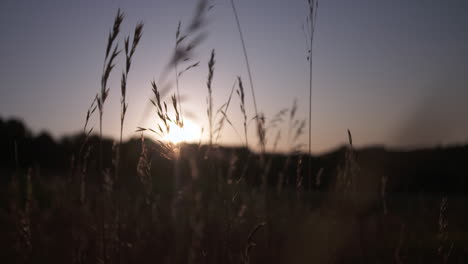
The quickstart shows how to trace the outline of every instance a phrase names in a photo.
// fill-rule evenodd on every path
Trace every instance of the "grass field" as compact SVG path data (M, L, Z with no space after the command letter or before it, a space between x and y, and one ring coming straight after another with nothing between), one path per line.
M184 63L200 43L200 32L207 10L212 8L207 1L201 0L187 30L177 28L174 52L161 79L175 77L171 99L163 98L160 80L151 80L152 94L149 101L157 114L155 127L127 128L136 130L141 137L124 141L122 137L127 109L127 80L131 74L132 59L144 34L144 23L139 23L127 38L120 32L121 24L125 22L123 14L119 9L108 37L100 88L86 113L84 128L80 134L57 143L47 137L30 135L17 122L0 120L0 131L5 143L2 159L0 197L0 259L2 263L427 263L465 263L468 259L468 217L466 192L468 171L465 161L468 154L467 147L459 146L413 151L393 151L382 148L354 149L351 131L342 131L349 144L329 153L315 156L310 155L310 110L308 121L297 119L297 103L271 117L265 117L255 100L254 79L234 2L230 2L235 15L249 76L246 81L239 76L226 102L220 105L214 105L212 84L216 69L216 49L212 51L206 65ZM167 140L170 131L187 125L180 96L179 79L194 67L206 67L206 117L209 122L206 131L209 140L195 144ZM116 114L106 111L110 75L115 74L116 58L124 56L120 86L121 99L120 138L114 141L103 137L102 120ZM234 129L243 143L238 148L217 145L218 139L226 127ZM308 1L308 44L311 50L317 12L317 1ZM288 151L280 153L274 151L280 136L273 127L279 123L287 126ZM243 127L234 127L227 112L230 107L240 109ZM306 56L310 63L310 84L304 84L312 97L312 49ZM252 97L254 113L246 113L246 96ZM248 137L248 125L255 126L256 137ZM92 117L99 121L95 132L89 125ZM300 136L309 133L307 145L298 140ZM160 140L149 140L150 133Z

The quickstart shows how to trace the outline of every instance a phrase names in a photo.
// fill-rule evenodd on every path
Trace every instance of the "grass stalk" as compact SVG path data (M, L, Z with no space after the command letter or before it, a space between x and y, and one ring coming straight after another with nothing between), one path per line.
M249 144L248 144L247 125L247 116L245 106L245 96L244 89L241 77L239 75L238 77L238 82L239 88L237 91L240 101L240 108L243 115L243 125L244 129L245 145L247 149Z
M176 89L178 104L178 108L181 115L181 123L183 127L183 118L181 102L180 98L179 83L178 60L177 62L177 59L174 63L175 80L176 84ZM176 40L174 53L176 53L178 49L178 46L180 42L180 36L181 22L179 21L176 33Z
M231 124L232 124L228 118L227 116L227 112L229 108L232 97L236 84L237 80L235 80L230 92L227 102L222 105L217 111L215 117L220 113L222 115L217 124L217 126L214 132L216 133L216 137L215 144L218 142L221 136L221 133L224 126L225 121L226 121ZM234 129L238 136L240 136L235 128ZM242 140L241 136L240 139Z
M134 34L131 47L130 46L130 37L125 38L124 43L125 59L126 57L125 69L122 74L121 85L121 108L120 129L119 146L117 155L116 170L116 179L119 175L119 166L121 154L122 139L124 122L128 106L126 99L127 84L129 72L131 67L132 59L139 42L142 36L143 28L143 23L138 23L134 30Z
M214 73L215 57L215 50L213 49L211 53L210 59L208 63L209 72L207 82L208 93L207 102L207 113L209 121L209 142L210 146L212 146L213 140L213 108L212 87L212 82Z
M314 35L318 4L318 0L308 0L308 9L309 7L308 20L307 18L308 24L309 38L310 38L308 54L309 68L309 107L308 120L309 118L308 127L308 177L310 181L311 179L312 170L311 163L311 133L312 111L312 87L313 69L313 65L312 52Z
M230 0L233 12L235 17L236 23L240 38L243 50L244 59L246 64L248 74L250 85L252 95L255 114L256 119L257 123L257 130L259 130L260 124L257 105L253 81L252 74L249 61L245 42L242 29L240 23L237 10L235 5L234 0ZM264 147L262 147L262 152L264 152Z
M100 127L99 136L100 140L99 147L99 171L102 172L102 124L103 116L104 104L108 96L110 88L108 86L108 82L110 75L112 71L115 66L114 62L120 52L118 49L118 43L116 43L116 39L120 31L120 26L122 22L124 17L119 8L114 22L112 31L109 33L104 62L102 75L101 78L101 86L100 93L97 100L99 113L99 129Z

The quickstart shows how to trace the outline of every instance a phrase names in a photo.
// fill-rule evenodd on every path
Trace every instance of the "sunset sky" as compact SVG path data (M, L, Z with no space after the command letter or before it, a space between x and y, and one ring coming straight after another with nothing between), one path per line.
M329 150L346 142L346 129L350 128L357 146L381 144L393 147L424 146L468 142L468 0L320 0L313 53L312 152ZM126 137L135 136L136 126L153 127L158 118L154 110L143 116L151 94L151 80L158 78L171 57L178 21L188 24L197 1L193 0L134 0L130 1L104 0L40 0L1 0L0 8L0 119L21 118L35 133L46 130L57 138L77 132L82 129L87 108L100 88L100 79L107 36L119 7L125 14L120 40L131 32L138 21L145 22L143 37L134 57L128 83L129 108L124 133ZM307 10L305 0L237 0L236 4L244 34L252 70L259 110L270 118L283 108L291 107L294 100L298 100L300 118L308 119L308 69L306 40L302 30ZM215 110L226 101L236 76L240 75L244 79L248 117L254 117L252 102L241 44L229 0L216 0L209 13L208 38L198 49L194 61L200 60L200 66L184 75L180 81L183 106L196 130L207 126L206 107L208 61L211 49L217 50L213 89ZM119 132L120 104L120 76L124 65L121 57L111 78L110 95L104 110L104 135L117 137ZM243 130L238 98L234 96L228 115L239 132ZM230 126L225 125L221 143L238 145L242 142ZM250 130L252 143L255 137L254 124ZM91 124L98 128L98 120L93 118ZM303 135L302 142L307 143L307 136ZM288 150L283 141L280 148ZM270 134L270 144L276 131Z

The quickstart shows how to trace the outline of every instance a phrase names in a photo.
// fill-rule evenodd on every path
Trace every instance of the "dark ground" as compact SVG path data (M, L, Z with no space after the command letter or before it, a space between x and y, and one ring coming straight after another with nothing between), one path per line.
M355 263L465 263L468 258L468 146L458 146L408 151L396 151L378 147L355 150L345 146L332 152L311 158L312 177L308 176L308 159L305 155L255 154L243 148L229 148L186 145L181 147L179 159L174 158L170 147L145 140L147 151L142 153L142 143L138 138L124 143L117 173L116 150L110 140L103 141L102 166L105 170L99 174L99 139L93 136L84 144L84 135L63 138L58 142L46 134L32 135L20 121L0 121L0 240L0 258L7 263L138 263L154 262L177 263ZM262 183L264 176L268 181L268 188L263 192Z

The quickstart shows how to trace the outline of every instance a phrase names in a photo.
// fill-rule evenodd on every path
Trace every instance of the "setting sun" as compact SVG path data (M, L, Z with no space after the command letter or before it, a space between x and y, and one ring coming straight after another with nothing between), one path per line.
M187 120L184 120L184 126L185 127L181 128L173 123L170 123L170 132L163 137L163 140L169 141L175 144L182 142L193 142L199 139L200 137L200 127L195 124L189 120L185 119Z

